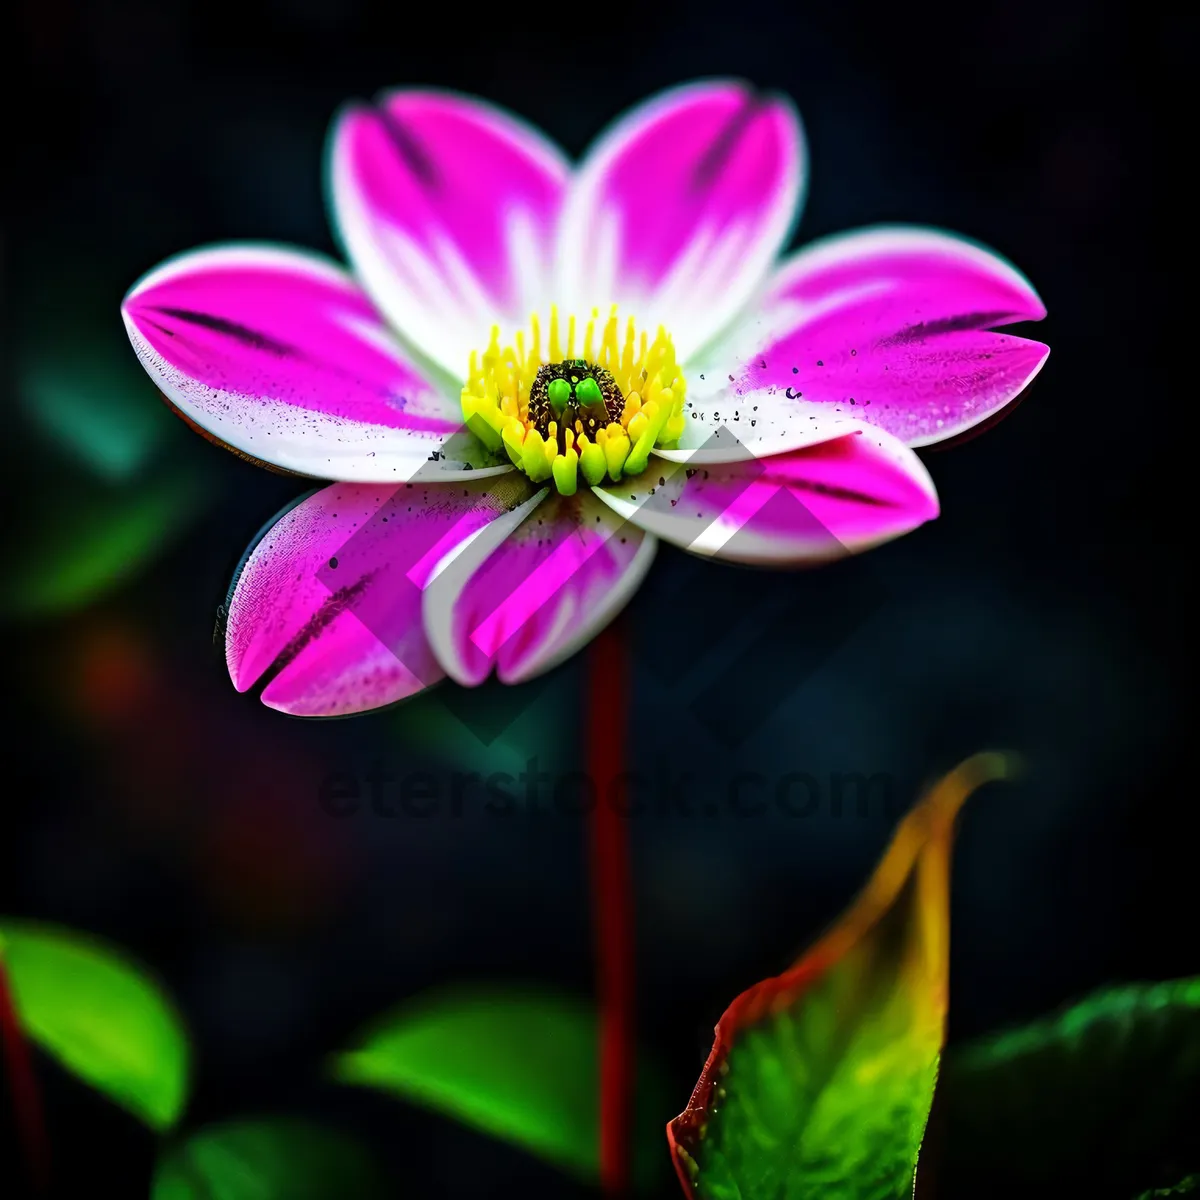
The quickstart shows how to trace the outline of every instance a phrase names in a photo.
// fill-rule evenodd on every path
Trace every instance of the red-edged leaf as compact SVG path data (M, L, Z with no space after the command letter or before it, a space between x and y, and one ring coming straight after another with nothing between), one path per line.
M748 989L731 1004L717 1025L714 1046L686 1110L668 1125L668 1140L685 1193L697 1200L905 1200L913 1194L916 1165L936 1081L947 1004L949 864L955 817L963 801L977 786L1006 774L1007 760L988 753L971 758L945 777L899 825L891 844L863 892L828 933L784 973Z

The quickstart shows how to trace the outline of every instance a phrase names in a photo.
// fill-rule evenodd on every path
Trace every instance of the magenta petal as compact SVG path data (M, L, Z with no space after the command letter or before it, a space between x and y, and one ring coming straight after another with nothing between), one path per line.
M425 596L426 630L438 658L450 676L468 686L482 682L494 668L504 683L515 683L540 674L573 654L616 615L636 590L653 558L655 540L618 517L586 491L568 498L545 491L483 532L430 583Z
M815 564L861 551L907 532L938 514L937 496L931 480L914 452L881 430L860 426L855 432L808 448L763 458L690 467L680 462L660 462L645 476L595 490L617 514L690 552L739 562L780 566Z
M400 90L382 98L377 106L356 105L342 112L331 131L328 171L333 220L356 272L383 311L407 339L459 378L466 372L470 349L485 347L493 323L524 326L531 312L549 304L553 238L570 167L559 150L536 130L496 107L458 94Z
M710 373L716 380L736 376L720 396L705 399L707 408L733 403L743 394L773 388L780 404L800 416L814 406L883 427L911 445L925 445L959 434L996 413L1016 397L1041 368L1050 350L1042 343L988 330L1016 322L1041 320L1046 310L1030 284L1016 269L986 249L951 235L922 229L882 228L833 237L807 248L783 265L763 302L757 335L750 325L739 334L739 367L728 366Z
M585 311L617 302L652 330L661 321L672 333L679 356L688 356L724 327L759 288L797 218L805 169L805 149L799 119L788 99L761 95L740 82L721 81L693 84L667 91L630 112L601 137L585 159L565 209L559 245L563 274L561 291L572 307Z
M279 467L319 478L396 481L408 479L450 441L466 444L458 402L443 395L401 351L371 304L344 271L315 254L278 247L233 245L190 252L168 261L136 284L123 302L123 316L132 344L148 373L181 414L217 440L242 453ZM471 441L468 449L437 460L441 470L486 466L482 450Z
M422 621L422 592L440 559L530 495L527 480L513 472L499 479L471 483L386 486L338 483L311 495L283 514L250 550L232 591L226 634L226 656L231 678L239 692L263 683L263 703L297 716L330 716L361 712L397 701L444 677L427 641Z

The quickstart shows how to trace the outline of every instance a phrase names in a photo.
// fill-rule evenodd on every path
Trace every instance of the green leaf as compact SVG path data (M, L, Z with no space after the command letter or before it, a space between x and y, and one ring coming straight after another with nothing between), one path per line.
M1168 982L1123 986L1099 992L1060 1013L967 1046L949 1056L945 1081L947 1120L947 1176L965 1179L986 1176L998 1194L1051 1183L1127 1196L1154 1184L1170 1183L1200 1166L1200 1009L1199 977Z
M902 821L867 887L831 930L783 974L756 985L738 997L720 1019L712 1052L686 1110L669 1125L668 1134L685 1192L700 1200L911 1200L944 1035L948 966L949 861L955 815L966 796L979 785L1004 775L1008 764L997 755L982 755L961 765Z
M361 1200L384 1195L383 1180L373 1159L361 1145L339 1132L301 1119L284 1117L231 1122L207 1128L168 1148L160 1160L152 1187L151 1200L325 1200L336 1195Z
M9 977L19 1021L28 1036L62 1063L70 1071L133 1113L156 1131L166 1131L176 1123L187 1097L190 1053L184 1028L172 1005L148 975L120 951L80 933L35 923L7 920L0 924L0 957Z
M453 991L431 996L394 1013L367 1034L358 1049L336 1056L332 1070L341 1082L373 1086L529 1150L588 1183L598 1180L598 1058L596 1014L593 1006L570 998L528 990ZM638 1118L635 1122L635 1172L640 1184L651 1184L664 1164L661 1137L667 1111L661 1103L662 1083L644 1063L639 1065Z
M32 522L17 533L18 548L9 563L2 600L4 611L17 615L53 614L80 607L131 577L182 528L199 509L204 492L193 475L175 474L152 481L119 487L89 484L77 479L60 487L29 516Z

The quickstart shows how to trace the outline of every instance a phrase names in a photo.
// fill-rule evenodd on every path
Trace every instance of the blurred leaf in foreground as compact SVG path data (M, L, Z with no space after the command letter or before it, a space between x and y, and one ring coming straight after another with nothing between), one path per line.
M150 1200L327 1200L334 1196L365 1200L385 1194L382 1178L366 1149L341 1133L304 1120L289 1118L268 1118L225 1123L207 1128L167 1147L158 1165Z
M1016 1030L989 1037L948 1055L944 1082L947 1124L947 1184L969 1181L977 1194L988 1179L986 1195L1020 1194L1036 1184L1099 1194L1132 1195L1150 1185L1172 1184L1200 1168L1200 982L1200 978L1118 987L1096 993L1064 1011Z
M64 929L22 921L0 920L0 954L8 974L18 1016L25 1033L77 1076L117 1102L158 1132L174 1126L187 1100L190 1056L185 1030L172 1005L145 971L119 951L85 935Z
M715 1044L686 1110L668 1125L668 1137L685 1193L697 1200L909 1200L937 1076L947 1004L949 923L949 867L955 817L965 798L980 785L1006 775L1008 761L997 755L980 755L961 764L903 819L867 887L833 927L785 973L754 986L734 1000L717 1024Z
M599 1176L598 1063L597 1021L594 1007L584 1002L538 991L489 989L485 991L456 990L426 998L388 1017L364 1038L359 1048L336 1057L333 1073L342 1082L373 1086L529 1150L582 1180L595 1182ZM638 1113L633 1126L641 1135L635 1147L635 1174L640 1184L652 1184L663 1164L661 1149L662 1085L644 1064L639 1064Z

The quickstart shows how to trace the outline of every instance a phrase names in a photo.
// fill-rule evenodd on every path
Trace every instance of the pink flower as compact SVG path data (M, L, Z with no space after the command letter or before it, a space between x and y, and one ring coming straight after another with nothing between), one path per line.
M937 515L936 490L912 448L959 434L1007 406L1045 363L1047 346L990 329L1045 315L1037 293L1017 270L984 248L949 234L919 228L883 227L829 238L777 262L799 212L807 165L801 124L789 101L718 80L663 92L616 122L575 168L541 133L476 98L407 90L339 114L327 154L329 208L355 275L306 250L247 244L196 250L169 260L133 286L122 308L130 338L145 368L182 416L212 438L260 462L333 483L294 506L250 549L231 595L227 631L227 666L239 691L261 683L264 703L295 715L351 714L394 702L447 675L462 683L523 680L549 668L586 643L634 594L661 538L692 552L740 562L788 566L818 562L883 543Z

